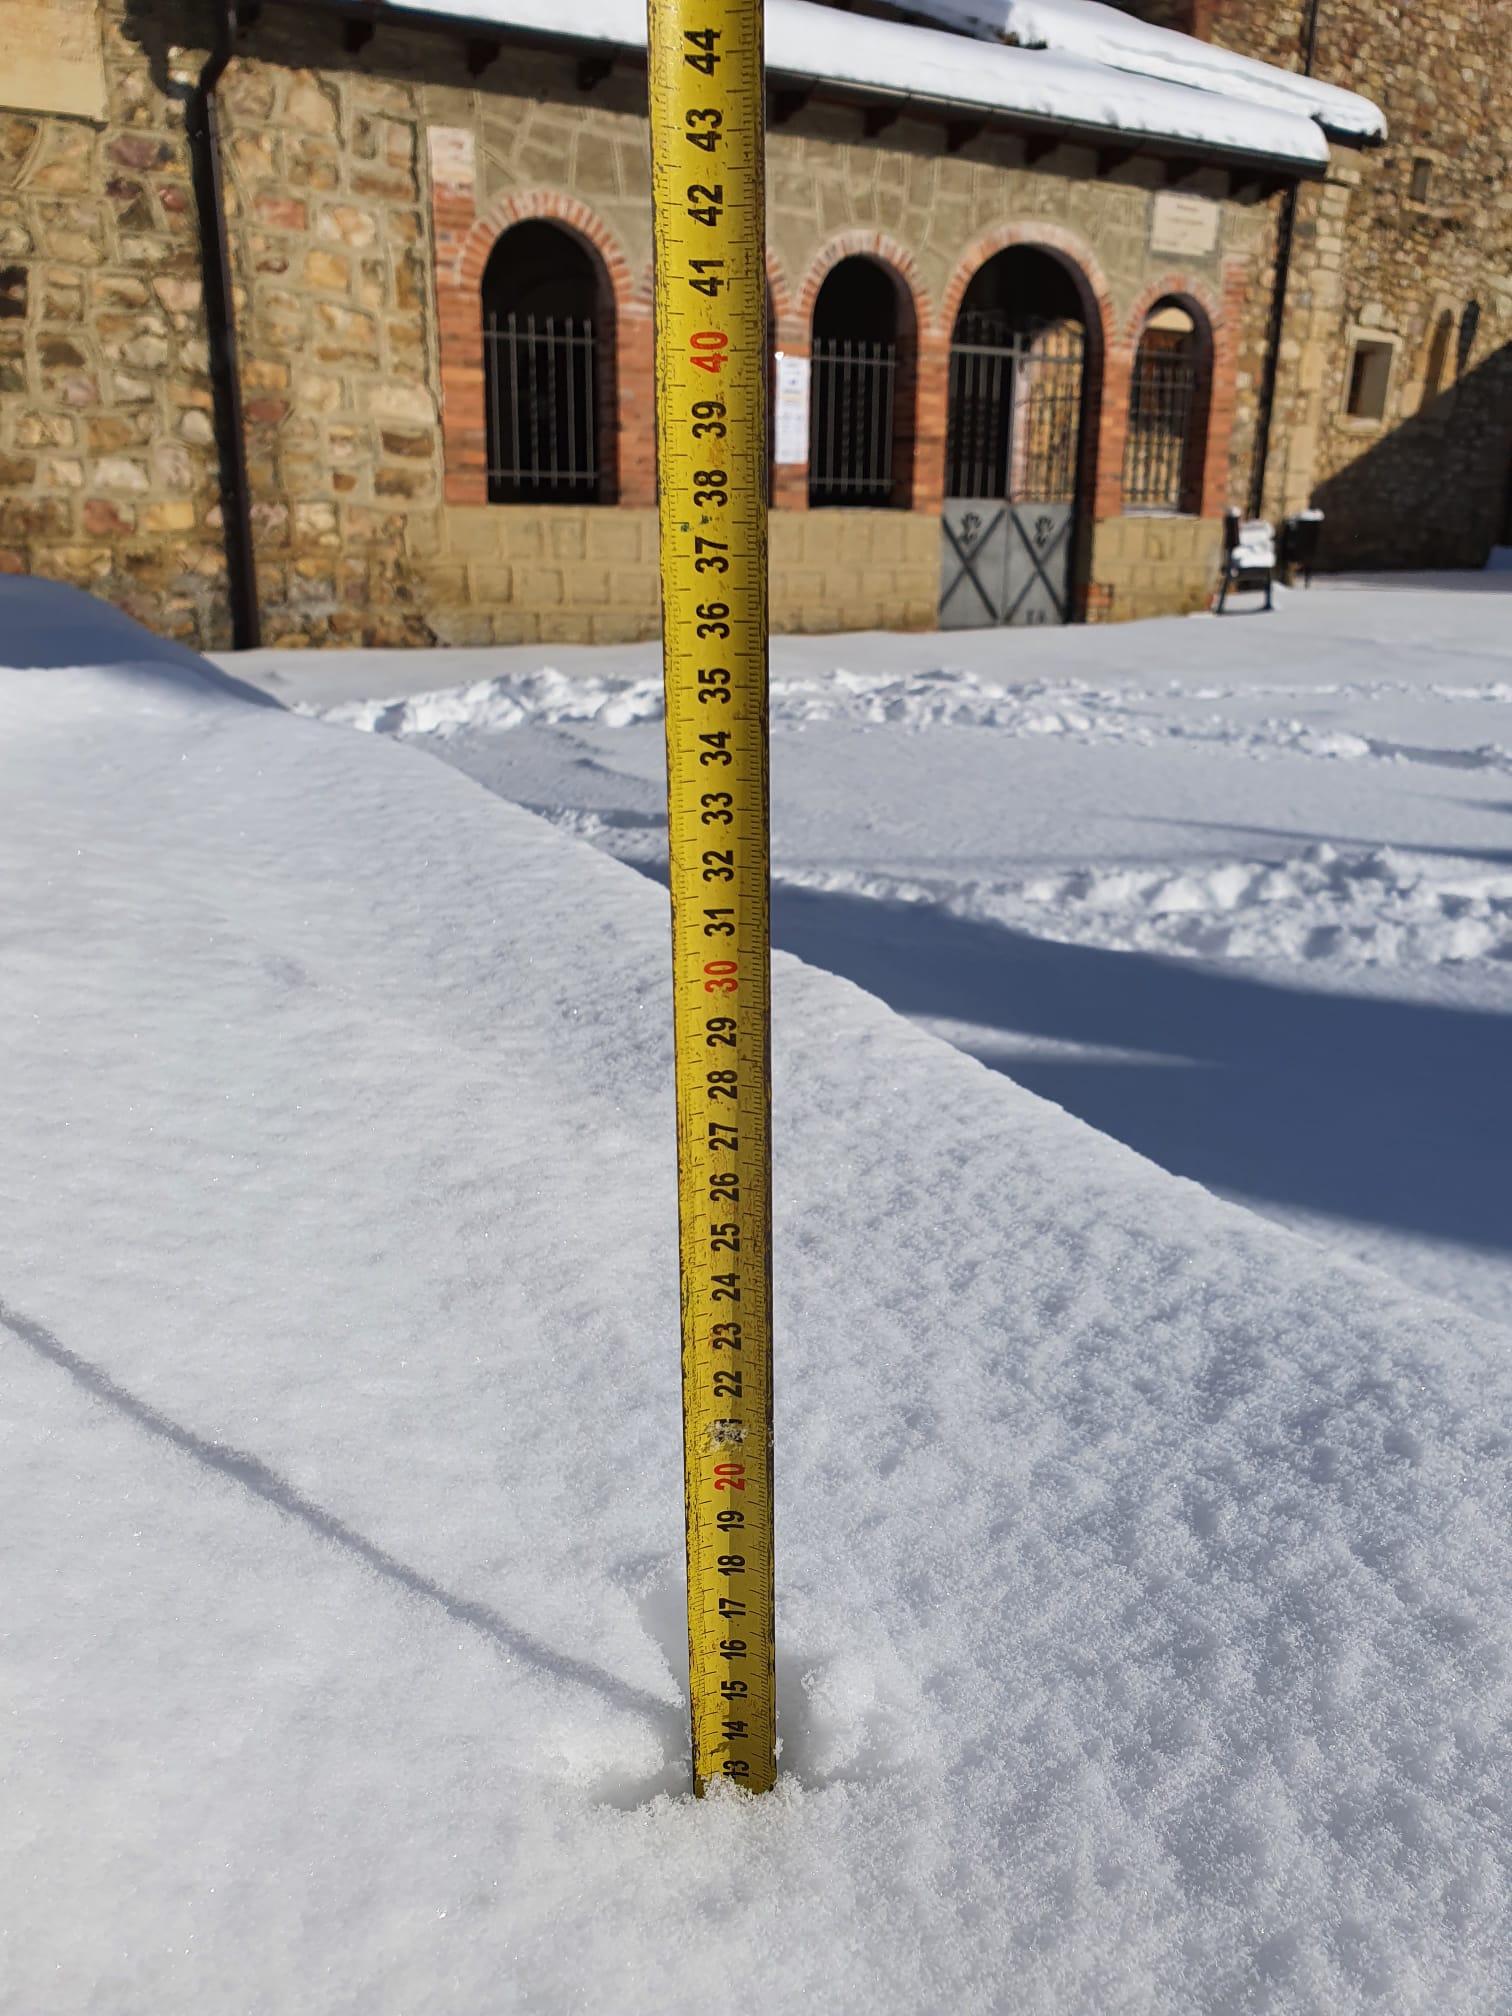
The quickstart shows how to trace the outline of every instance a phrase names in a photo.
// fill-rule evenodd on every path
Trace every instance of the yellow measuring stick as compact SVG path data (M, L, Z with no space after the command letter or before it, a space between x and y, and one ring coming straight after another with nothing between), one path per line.
M655 212L658 452L674 977L682 1308L682 1355L693 1766L697 1792L719 1778L762 1791L775 1781L771 1431L770 1111L767 726L766 329L762 0L649 0L649 90Z

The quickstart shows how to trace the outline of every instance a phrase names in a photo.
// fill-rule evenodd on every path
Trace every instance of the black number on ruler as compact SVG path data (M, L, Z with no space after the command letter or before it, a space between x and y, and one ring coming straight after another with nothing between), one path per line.
M728 542L719 542L697 534L694 539L695 561L695 570L701 573L712 572L721 574L728 571ZM708 696L700 694L701 699Z
M717 108L690 108L685 112L686 136L690 144L711 155L715 151L722 137L719 129L722 125L722 113Z
M709 1279L715 1284L712 1288L710 1298L713 1302L727 1301L739 1302L741 1296L736 1273L712 1274Z
M727 431L724 423L725 407L722 402L715 400L695 401L691 408L693 419L691 430L694 438L723 438Z
M733 819L733 798L729 792L710 792L702 795L700 801L702 808L701 822L706 825L731 823Z
M726 1251L739 1253L739 1225L730 1221L710 1225L710 1251Z
M713 1373L713 1392L715 1398L742 1398L742 1375L739 1371L720 1368Z
M717 1149L728 1149L731 1153L738 1154L738 1131L733 1127L710 1121L708 1125L708 1146L711 1151Z
M686 198L690 219L711 229L716 225L722 213L724 200L722 184L709 185L696 184L688 186Z
M716 1350L725 1348L738 1352L741 1348L742 1325L737 1321L714 1323L711 1332L711 1349ZM736 1508L718 1514L719 1525L740 1525L744 1523L744 1515Z
M734 1017L711 1017L706 1019L706 1047L734 1047L737 1039L737 1023Z
M700 53L685 53L685 63L706 76L712 76L720 57L715 51L714 46L722 31L712 29L684 31L684 40Z

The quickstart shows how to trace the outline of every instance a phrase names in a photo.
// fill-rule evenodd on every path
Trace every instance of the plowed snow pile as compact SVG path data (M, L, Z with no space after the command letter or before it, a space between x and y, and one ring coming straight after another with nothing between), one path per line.
M0 1504L6 1550L0 1998L15 2015L219 2016L219 2012L751 2012L1488 2011L1511 2003L1508 1664L1512 1646L1512 1392L1505 1332L1403 1290L1173 1178L825 972L778 959L779 1567L784 1785L763 1803L686 1799L666 897L653 883L405 746L244 703L163 658L147 665L0 673L0 1364Z

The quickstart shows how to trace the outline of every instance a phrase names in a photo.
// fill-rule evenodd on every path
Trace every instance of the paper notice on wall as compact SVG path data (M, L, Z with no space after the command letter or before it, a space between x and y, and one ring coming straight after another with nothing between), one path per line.
M809 402L810 368L808 357L779 352L775 354L774 460L778 464L805 464L809 455Z

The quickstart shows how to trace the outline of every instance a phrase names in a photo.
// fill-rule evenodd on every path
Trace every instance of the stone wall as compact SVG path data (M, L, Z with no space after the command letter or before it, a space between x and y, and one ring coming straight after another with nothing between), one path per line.
M118 12L102 20L105 113L102 121L0 111L0 571L32 571L86 587L119 603L157 630L199 642L223 641L228 626L196 233L182 111L151 71Z
M478 46L453 33L384 25L362 46L339 15L271 0L221 85L222 138L263 632L269 644L414 643L468 636L639 636L654 626L653 552L643 525L654 495L650 311L650 211L643 72L628 63L589 78L569 56L506 46L479 76ZM182 98L202 63L203 13L187 0L101 0L108 102L104 124L4 114L0 141L0 563L90 584L161 629L213 647L228 641L225 569ZM1104 175L1090 152L1063 146L1028 163L1021 140L987 133L947 151L941 129L904 118L868 140L861 109L813 103L774 128L770 142L770 280L778 346L804 355L817 289L837 258L861 250L893 266L918 337L912 513L809 512L802 468L775 472L773 617L787 627L928 625L936 598L949 332L962 292L979 263L1006 244L1044 245L1080 276L1096 379L1083 442L1083 488L1097 520L1118 517L1128 377L1142 314L1162 292L1183 292L1213 323L1215 376L1203 514L1220 509L1248 443L1242 295L1270 213L1254 200L1222 200L1221 176L1191 184L1213 203L1213 244L1176 267L1150 244L1162 164L1132 159ZM477 263L509 220L552 214L599 249L616 294L618 506L573 515L487 507L477 465L457 445L481 423L447 358L478 321ZM1093 615L1132 612L1127 586L1103 579L1084 535L1080 599ZM580 564L553 600L553 570L564 555Z
M1480 566L1491 543L1512 537L1506 517L1512 442L1512 88L1506 53L1512 15L1504 0L1445 0L1410 10L1378 0L1319 0L1314 75L1371 97L1387 115L1387 144L1363 150L1335 145L1327 182L1301 191L1265 501L1272 518L1314 502L1326 510L1322 562L1334 566ZM1225 46L1294 70L1303 66L1307 0L1198 0L1196 30ZM1353 342L1361 336L1389 342L1394 352L1385 412L1378 421L1346 412ZM1244 345L1257 358L1263 348L1264 290L1256 288L1248 306ZM1431 177L1426 198L1414 197L1414 164L1422 162ZM1148 0L1133 10L1154 19L1166 0Z

